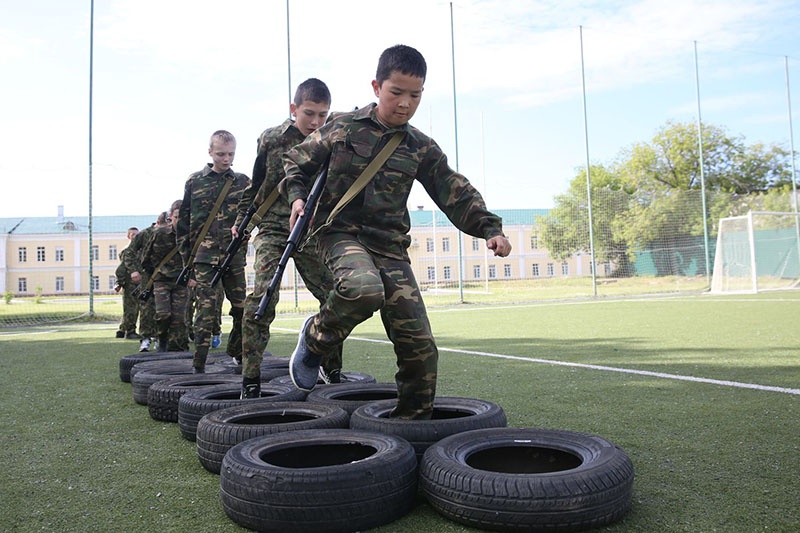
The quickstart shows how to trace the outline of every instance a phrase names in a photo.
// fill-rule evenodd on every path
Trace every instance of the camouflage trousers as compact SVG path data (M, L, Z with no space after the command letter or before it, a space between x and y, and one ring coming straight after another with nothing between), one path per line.
M254 379L259 377L263 355L270 338L270 326L276 315L276 309L280 296L279 288L272 297L261 320L256 321L253 316L275 272L286 245L287 236L271 234L267 231L259 231L253 239L255 250L255 282L253 292L247 296L245 304L247 315L244 320L243 331L243 377ZM293 261L307 288L320 303L324 303L333 286L333 280L330 272L317 255L315 243L310 243L293 255ZM342 369L342 347L340 343L323 357L322 367L328 372Z
M379 311L386 333L393 344L398 370L395 377L398 390L397 404L390 416L411 419L427 419L432 415L437 379L438 353L423 300L410 264L405 261L385 257L369 251L352 234L332 233L320 237L318 247L333 276L334 287L307 330L306 341L310 350L319 354L324 354L342 343L356 326L371 317L375 311Z
M155 311L154 298L150 297L147 301L140 301L140 314L139 333L144 338L156 337L157 333L157 326L155 318ZM148 284L149 276L143 275L139 286L143 289Z
M184 319L185 311L188 301L188 291L186 287L178 285L174 282L154 282L153 287L153 297L155 312L155 318L158 329L159 342L166 339L169 351L188 351L188 337ZM159 346L159 351L166 351L163 346Z
M139 317L139 299L132 293L137 284L131 282L123 284L123 296L122 300L123 308L123 315L119 330L127 334L136 332L137 328L137 321Z
M185 324L187 331L192 331L193 335L193 325L195 304L196 300L194 287L187 287L188 293L188 300L185 312ZM212 329L212 335L216 335L221 334L221 315L222 305L224 298L224 293L222 285L218 283L216 287L218 293L217 298L218 304L214 327Z
M195 287L195 313L194 328L195 356L194 367L200 367L204 366L209 349L215 323L221 301L217 287L211 287L211 281L216 271L211 264L203 263L195 263L194 270L197 283ZM225 352L230 356L240 359L242 355L242 319L246 294L246 283L243 262L231 266L221 279L222 291L231 305L230 314L233 318L233 328L228 338Z

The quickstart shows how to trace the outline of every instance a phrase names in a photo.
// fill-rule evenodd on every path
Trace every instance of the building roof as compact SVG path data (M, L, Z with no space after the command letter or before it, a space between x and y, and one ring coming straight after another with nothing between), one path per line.
M72 217L20 217L0 218L0 232L17 235L88 233L88 217L84 216ZM136 227L141 229L150 225L156 220L157 215L116 215L114 216L94 216L92 221L94 233L125 233L129 227ZM493 211L502 218L504 226L532 225L538 217L544 216L549 213L549 209L502 209ZM448 219L441 211L421 210L414 210L410 212L411 227L432 227L434 215L437 227L452 226Z
M26 235L43 234L73 234L88 233L88 216L65 217L22 217L0 218L0 232L15 235L22 234ZM129 227L137 227L141 229L150 225L156 220L157 215L128 215L126 216L94 216L92 219L93 233L125 233Z

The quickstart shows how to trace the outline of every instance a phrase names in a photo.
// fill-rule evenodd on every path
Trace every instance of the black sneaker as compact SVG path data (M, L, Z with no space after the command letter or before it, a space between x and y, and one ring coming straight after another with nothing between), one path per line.
M117 331L115 335L115 338L124 338L125 336L125 332L121 331Z
M255 383L250 383L243 385L240 397L240 399L257 399L261 397L261 393L260 382Z
M137 340L141 340L142 338L140 335L135 332L127 332L124 336L125 339Z
M319 370L319 380L326 384L338 384L342 382L341 369L334 369L328 372L324 368L320 367Z
M321 362L321 356L314 353L309 349L305 341L305 334L314 316L310 316L304 323L300 330L298 337L298 343L290 358L289 370L292 381L297 388L304 391L309 392L316 386L319 376L319 370Z

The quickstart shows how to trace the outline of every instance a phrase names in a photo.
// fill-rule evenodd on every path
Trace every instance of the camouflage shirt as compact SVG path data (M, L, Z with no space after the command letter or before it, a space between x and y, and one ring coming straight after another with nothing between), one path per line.
M260 206L268 196L285 176L281 155L293 146L303 141L305 137L290 118L278 126L266 129L259 137L257 157L254 164L251 184L244 192L239 203L236 224L240 223L248 208L255 202L256 207ZM258 226L260 231L268 231L272 233L279 233L288 237L289 216L291 211L288 203L284 197L278 196L275 202L265 214Z
M152 274L154 270L169 253L177 247L176 233L171 224L154 229L153 235L144 248L142 256L142 266L147 272ZM176 253L157 273L153 275L153 281L159 282L166 281L175 281L184 266L180 254Z
M230 231L235 222L237 206L243 192L249 184L250 180L246 175L228 170L222 175L211 170L211 164L207 164L201 171L191 174L185 184L184 196L179 213L177 236L179 248L184 264L188 262L189 257L202 228L209 216L224 184L225 179L234 180L197 252L194 263L218 264L232 238ZM236 259L243 263L246 246L242 246Z
M371 251L391 258L408 260L410 220L407 202L414 180L420 182L437 205L458 229L472 236L486 239L503 234L501 218L487 210L480 194L464 176L451 169L441 148L430 138L409 124L391 130L376 120L374 103L355 111L341 114L308 136L305 141L289 150L283 157L286 179L282 192L290 204L298 198L306 199L313 179L329 156L330 160L327 181L313 223L315 228L324 223L338 201L398 129L406 133L397 149L362 191L336 217L324 232L344 232L355 235Z

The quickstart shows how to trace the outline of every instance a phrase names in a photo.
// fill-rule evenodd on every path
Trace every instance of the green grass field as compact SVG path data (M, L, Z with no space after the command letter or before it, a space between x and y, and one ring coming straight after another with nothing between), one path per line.
M781 531L800 531L800 334L800 291L720 298L708 295L571 301L495 306L478 304L430 308L431 319L441 352L439 394L492 400L504 407L510 426L566 429L600 435L627 450L636 470L632 508L625 518L605 531ZM176 425L150 419L147 408L133 402L130 385L119 380L119 357L136 352L136 342L113 339L116 323L77 323L59 326L0 330L0 444L3 458L0 476L0 531L240 531L221 509L218 476L207 472L196 458L194 444L183 439ZM394 356L377 317L359 326L345 345L345 370L371 373L380 381L393 381ZM421 499L411 514L375 531L446 532L474 531L442 518ZM282 315L275 321L270 349L276 355L289 355L304 315Z

